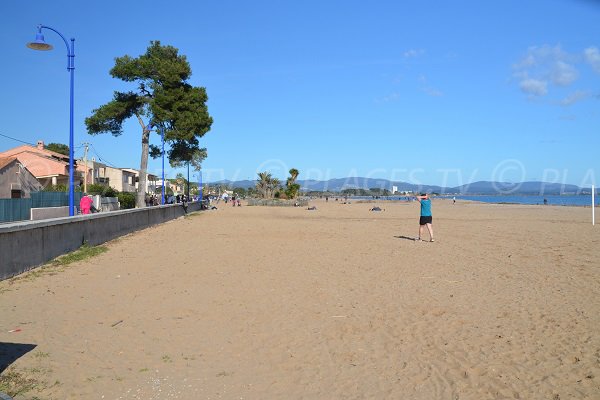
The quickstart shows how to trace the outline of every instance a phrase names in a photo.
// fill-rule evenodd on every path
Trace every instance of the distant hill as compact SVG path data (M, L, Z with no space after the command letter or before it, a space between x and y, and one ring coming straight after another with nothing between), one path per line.
M579 193L582 189L575 185L540 182L529 182L513 183L499 182L479 181L449 189L451 192L467 194L554 194L572 194Z
M382 179L359 177L350 177L331 179L326 181L308 180L298 180L302 191L320 191L339 192L348 188L365 189L377 188L391 190L394 185L399 191L424 192L446 194L484 194L488 195L503 194L573 194L580 193L582 189L576 185L542 182L537 181L516 183L481 181L455 187L442 187L434 185L417 185L405 182ZM220 184L231 188L236 187L247 188L255 186L256 181L250 180L233 181L221 180L209 184Z

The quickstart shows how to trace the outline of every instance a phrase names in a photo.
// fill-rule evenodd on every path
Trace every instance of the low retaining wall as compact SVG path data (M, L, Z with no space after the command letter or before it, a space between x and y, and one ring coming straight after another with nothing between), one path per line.
M185 213L181 205L176 204L94 214L82 215L38 221L24 221L0 225L0 280L12 277L49 261L59 256L75 250L85 243L91 246L98 245L126 234L158 224L183 216ZM188 205L188 212L200 210L200 203L195 202Z
M31 217L30 219L35 221L54 218L69 217L69 206L63 206L61 207L53 207L35 208L31 208Z

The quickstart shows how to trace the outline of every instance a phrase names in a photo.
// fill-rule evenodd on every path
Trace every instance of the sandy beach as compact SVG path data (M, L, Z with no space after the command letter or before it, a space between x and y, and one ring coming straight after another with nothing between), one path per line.
M316 212L304 208L224 206L138 232L107 244L108 252L40 276L0 282L0 352L22 352L1 375L18 374L36 381L38 385L15 399L553 399L600 399L600 226L591 227L591 208L484 204L433 200L435 243L417 242L419 207L414 203L355 203L315 200ZM377 204L385 211L368 211Z

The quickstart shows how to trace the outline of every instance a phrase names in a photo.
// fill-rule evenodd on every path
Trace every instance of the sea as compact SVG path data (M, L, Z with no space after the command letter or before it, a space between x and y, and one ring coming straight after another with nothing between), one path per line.
M591 195L547 195L545 196L539 195L452 195L435 196L436 199L445 199L451 201L454 196L457 201L462 200L481 202L485 203L506 204L516 204L539 205L543 205L545 200L547 200L547 205L572 206L591 206ZM384 200L407 201L411 197L401 196L382 196L378 198ZM372 199L372 196L352 196L351 199L359 200L360 199ZM596 206L600 205L600 196L596 196L595 200Z
M548 195L544 196L538 195L470 195L468 196L456 196L456 200L465 200L482 202L486 203L507 204L517 204L540 205L545 204L544 200L546 200L548 205L573 206L591 206L591 195ZM452 196L442 196L452 201ZM595 202L598 204L598 200L596 196Z

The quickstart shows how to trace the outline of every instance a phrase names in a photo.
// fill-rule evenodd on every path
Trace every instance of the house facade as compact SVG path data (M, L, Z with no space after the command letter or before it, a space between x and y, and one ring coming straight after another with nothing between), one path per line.
M22 166L29 170L36 178L43 187L62 184L68 186L69 182L69 156L45 149L44 142L40 140L36 146L23 145L0 153L0 158L14 157L18 159ZM74 181L79 181L79 176L76 170Z
M6 157L4 158L0 158L0 198L29 198L31 192L41 190L42 186L40 183L30 171L22 165L16 157Z
M79 159L77 161L78 170L82 172L82 174L86 174L84 178L83 177L80 183L83 188L86 185L95 184L99 184L103 185L110 186L110 180L107 174L107 168L110 168L105 165L94 160L96 159L87 160Z
M26 145L19 146L0 153L0 158L9 158L13 157L36 178L42 187L47 187L53 185L69 185L69 156L45 149L44 142L39 140L36 146ZM89 184L101 184L109 186L120 192L136 192L139 185L139 170L127 168L116 168L97 162L93 159L89 160L78 159L74 168L74 185L79 185L83 188L85 183ZM154 193L158 185L158 176L151 174L147 174L145 193Z

